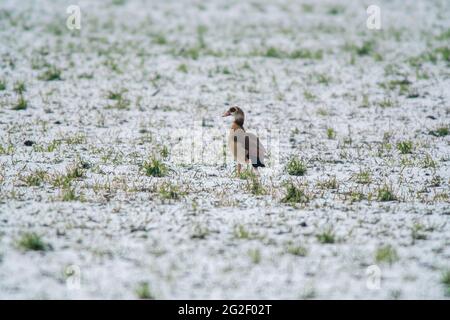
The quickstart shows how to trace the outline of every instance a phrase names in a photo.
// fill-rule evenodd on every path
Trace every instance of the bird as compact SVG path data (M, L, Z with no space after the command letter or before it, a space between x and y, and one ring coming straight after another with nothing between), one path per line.
M237 163L236 170L238 175L240 175L242 165L252 164L253 170L257 172L258 167L265 167L264 159L266 151L259 138L255 134L245 131L244 126L245 115L242 109L237 106L233 106L223 113L222 117L234 116L234 120L231 126L228 139L228 146L234 159Z

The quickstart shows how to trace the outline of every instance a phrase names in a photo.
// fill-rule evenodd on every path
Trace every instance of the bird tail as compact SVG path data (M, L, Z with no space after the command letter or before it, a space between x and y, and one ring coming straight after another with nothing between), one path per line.
M256 163L252 163L252 166L255 168L261 167L265 167L265 164L260 161L259 157L258 156Z

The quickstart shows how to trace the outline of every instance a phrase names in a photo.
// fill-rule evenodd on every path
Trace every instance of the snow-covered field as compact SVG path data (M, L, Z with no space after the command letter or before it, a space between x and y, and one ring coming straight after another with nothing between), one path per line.
M381 31L366 28L368 1L223 1L146 1L140 0L76 1L0 1L0 299L106 298L209 299L217 298L296 299L313 298L444 299L450 296L450 49L450 1L376 1L381 10ZM267 166L258 176L236 177L230 155L223 153L231 120L220 115L232 105L239 105L246 113L245 129L257 133L269 151ZM81 8L81 30L68 30L66 8L73 3ZM303 176L290 175L286 166L289 162Z

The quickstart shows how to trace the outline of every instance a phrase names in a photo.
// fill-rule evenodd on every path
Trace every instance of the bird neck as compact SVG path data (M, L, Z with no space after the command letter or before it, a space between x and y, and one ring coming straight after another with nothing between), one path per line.
M234 119L233 126L237 126L243 129L244 119L244 114L241 112L236 114Z
M240 129L244 130L245 132L243 125L243 121L241 122L239 122L235 120L232 124L231 129L235 131L235 130Z

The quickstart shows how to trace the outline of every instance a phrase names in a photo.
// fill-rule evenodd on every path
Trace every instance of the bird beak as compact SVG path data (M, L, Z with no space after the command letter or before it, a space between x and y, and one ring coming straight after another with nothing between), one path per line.
M224 112L226 113L223 113L222 117L226 117L231 115L232 114L228 111Z

